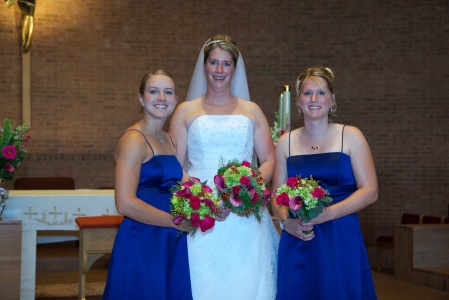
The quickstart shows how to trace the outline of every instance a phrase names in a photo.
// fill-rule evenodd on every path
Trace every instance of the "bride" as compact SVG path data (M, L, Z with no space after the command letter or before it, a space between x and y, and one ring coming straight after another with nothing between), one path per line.
M259 169L266 183L271 181L274 162L274 148L267 120L259 106L250 101L244 63L238 48L229 36L217 35L207 40L201 50L188 93L187 100L177 107L170 123L170 132L178 142L177 158L185 167L188 174L207 182L209 186L213 186L213 177L217 173L220 163L235 159L240 161L258 159ZM279 236L273 224L268 210L264 209L260 223L254 216L244 217L225 211L221 222L216 222L213 230L196 234L188 239L188 249L193 298L197 300L208 299L274 299L276 290L277 256Z

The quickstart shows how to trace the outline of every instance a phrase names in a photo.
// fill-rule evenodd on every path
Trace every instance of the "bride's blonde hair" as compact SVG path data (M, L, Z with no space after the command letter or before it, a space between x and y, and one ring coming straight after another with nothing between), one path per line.
M237 66L237 62L239 57L239 51L235 43L230 36L218 34L212 37L208 40L206 42L204 48L204 64L209 56L209 55L212 50L218 47L223 50L227 51L228 52L232 55L235 67Z

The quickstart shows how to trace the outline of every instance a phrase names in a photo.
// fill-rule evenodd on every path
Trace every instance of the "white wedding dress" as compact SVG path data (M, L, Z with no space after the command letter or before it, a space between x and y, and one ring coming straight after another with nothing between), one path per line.
M216 221L213 229L204 233L197 231L193 237L188 236L188 250L193 297L196 300L217 299L242 300L254 300L275 299L276 290L277 256L279 237L267 208L261 212L262 218L260 222L253 216L244 217L231 213L226 220L222 222ZM220 165L221 160L225 163L232 159L252 161L253 149L254 127L252 121L244 115L203 115L194 120L188 130L188 174L207 182L214 189L213 178Z

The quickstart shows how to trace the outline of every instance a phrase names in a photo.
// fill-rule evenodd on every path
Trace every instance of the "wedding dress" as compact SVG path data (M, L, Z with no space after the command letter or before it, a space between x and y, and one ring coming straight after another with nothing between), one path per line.
M212 299L242 299L255 300L274 299L276 292L277 256L279 237L267 208L261 212L262 218L260 222L253 216L247 217L232 213L222 222L216 221L213 229L204 233L197 231L193 237L188 236L188 250L193 297L195 300ZM213 179L220 165L234 159L252 161L254 142L254 125L248 117L243 115L203 115L194 120L188 130L188 174L207 182L209 186L214 187Z

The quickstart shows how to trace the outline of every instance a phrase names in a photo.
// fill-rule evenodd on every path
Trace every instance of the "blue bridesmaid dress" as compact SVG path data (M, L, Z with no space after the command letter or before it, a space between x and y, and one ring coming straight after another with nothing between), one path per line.
M370 267L357 213L355 213L314 226L315 237L310 241L305 242L285 231L282 232L279 249L278 264L278 272L277 299L336 300L363 300L377 299L372 278ZM340 202L356 191L357 188L351 165L350 157L341 151L341 152L289 156L287 160L288 177L299 175L304 178L312 175L314 179L319 180L319 184L329 191L333 200L332 204Z
M160 300L187 299L192 299L190 276L188 258L186 234L181 234L177 229L144 224L124 216L123 221L117 233L111 257L103 299L140 299L156 299ZM169 188L182 179L183 172L181 166L175 156L169 155L155 155L154 157L142 165L137 194L138 198L155 207L166 212L170 212L170 195Z

